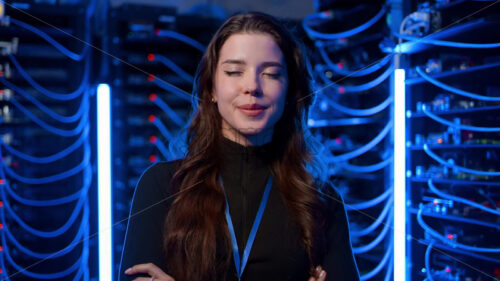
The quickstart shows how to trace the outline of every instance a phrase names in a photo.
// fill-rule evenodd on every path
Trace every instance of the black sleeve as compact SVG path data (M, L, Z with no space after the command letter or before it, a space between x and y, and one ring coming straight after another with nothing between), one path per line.
M328 207L326 236L327 242L327 252L322 266L327 273L326 281L355 281L360 280L358 269L353 255L351 246L347 216L342 198L329 183L324 191L326 195L327 205Z
M159 178L163 180L161 175L165 173L164 164L156 163L145 170L137 184L133 198L127 228L118 276L118 281L132 280L140 276L148 277L145 275L138 275L130 276L122 273L128 268L134 265L144 263L153 263L165 271L164 265L162 241L163 241L162 232L164 217L167 211L166 198L166 193L159 183Z

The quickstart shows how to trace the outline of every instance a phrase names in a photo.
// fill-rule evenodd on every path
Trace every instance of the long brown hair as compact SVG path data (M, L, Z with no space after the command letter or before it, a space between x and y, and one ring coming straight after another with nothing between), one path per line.
M231 244L224 214L225 206L224 194L218 180L218 172L221 167L218 146L222 136L222 128L221 117L215 104L211 102L211 94L214 87L214 77L221 47L231 35L239 33L265 33L271 35L281 49L286 61L289 81L285 108L281 117L274 127L271 146L275 154L270 165L271 173L290 214L298 227L302 244L309 258L310 274L322 259L325 240L323 228L324 224L324 203L316 190L324 183L307 170L307 166L317 168L319 163L311 150L313 138L306 137L308 109L315 96L311 93L310 76L307 71L305 55L299 43L285 26L273 17L259 12L233 15L223 23L210 42L197 70L193 93L193 115L187 127L186 142L188 149L170 183L174 192L179 192L171 206L164 225L164 247L168 272L178 281L191 280L189 281L214 280L224 277L229 268L231 257Z

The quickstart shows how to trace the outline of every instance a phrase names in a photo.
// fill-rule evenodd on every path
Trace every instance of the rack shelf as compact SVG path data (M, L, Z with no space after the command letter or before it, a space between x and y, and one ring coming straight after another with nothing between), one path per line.
M438 149L490 149L498 149L500 148L500 144L428 144L428 147L433 150ZM418 151L421 150L423 151L423 146L419 145L414 145L409 147L410 150Z
M422 211L422 215L427 217L431 217L440 219L444 219L453 221L466 223L470 224L474 224L486 227L493 228L500 230L500 226L498 223L494 223L486 222L469 218L463 218L463 217L446 214L439 214L432 212L430 212ZM418 211L418 209L414 208L410 208L409 210L412 214L416 215Z
M479 113L491 111L499 111L499 115L500 113L500 106L491 106L475 107L464 109L454 109L439 111L432 111L433 114L441 116L456 115L475 113ZM410 118L415 118L428 117L422 112L411 112L411 114Z
M452 26L426 36L425 38L428 39L450 41L473 43L492 43L484 40L492 37L488 31L497 29L500 24L496 21L481 19L476 20L461 24ZM397 45L396 48L400 53L409 54L413 54L440 47L432 44L416 41L410 41ZM474 38L478 39L479 42L470 42L469 38L472 33ZM494 36L493 36L493 38L499 38Z
M446 78L454 76L458 77L463 75L480 74L484 74L483 71L500 71L500 62L494 62L492 63L487 63L482 65L472 66L462 70L458 70L446 71L438 73L432 74L428 74L433 78L438 79L442 78ZM416 85L421 83L425 83L428 81L421 77L413 77L405 80L406 85Z

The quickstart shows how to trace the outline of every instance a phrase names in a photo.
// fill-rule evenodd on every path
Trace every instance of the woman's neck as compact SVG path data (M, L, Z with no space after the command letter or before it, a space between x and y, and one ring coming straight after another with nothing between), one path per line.
M223 129L223 137L224 137L232 141L240 144L244 146L261 146L268 143L272 141L272 130L268 131L264 131L258 134L248 135L243 134L232 128L230 129Z

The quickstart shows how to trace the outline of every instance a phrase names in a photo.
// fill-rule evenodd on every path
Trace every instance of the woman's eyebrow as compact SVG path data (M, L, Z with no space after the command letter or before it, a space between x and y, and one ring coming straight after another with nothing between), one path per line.
M224 61L220 64L233 64L246 65L246 62L242 60L234 59L228 59Z
M232 59L228 59L224 61L220 64L231 64L246 65L246 63L244 60ZM261 63L260 66L265 67L275 66L276 67L283 67L283 66L280 62L274 61L268 61Z
M269 61L261 63L261 66L264 67L283 67L283 65L279 62L272 61Z

